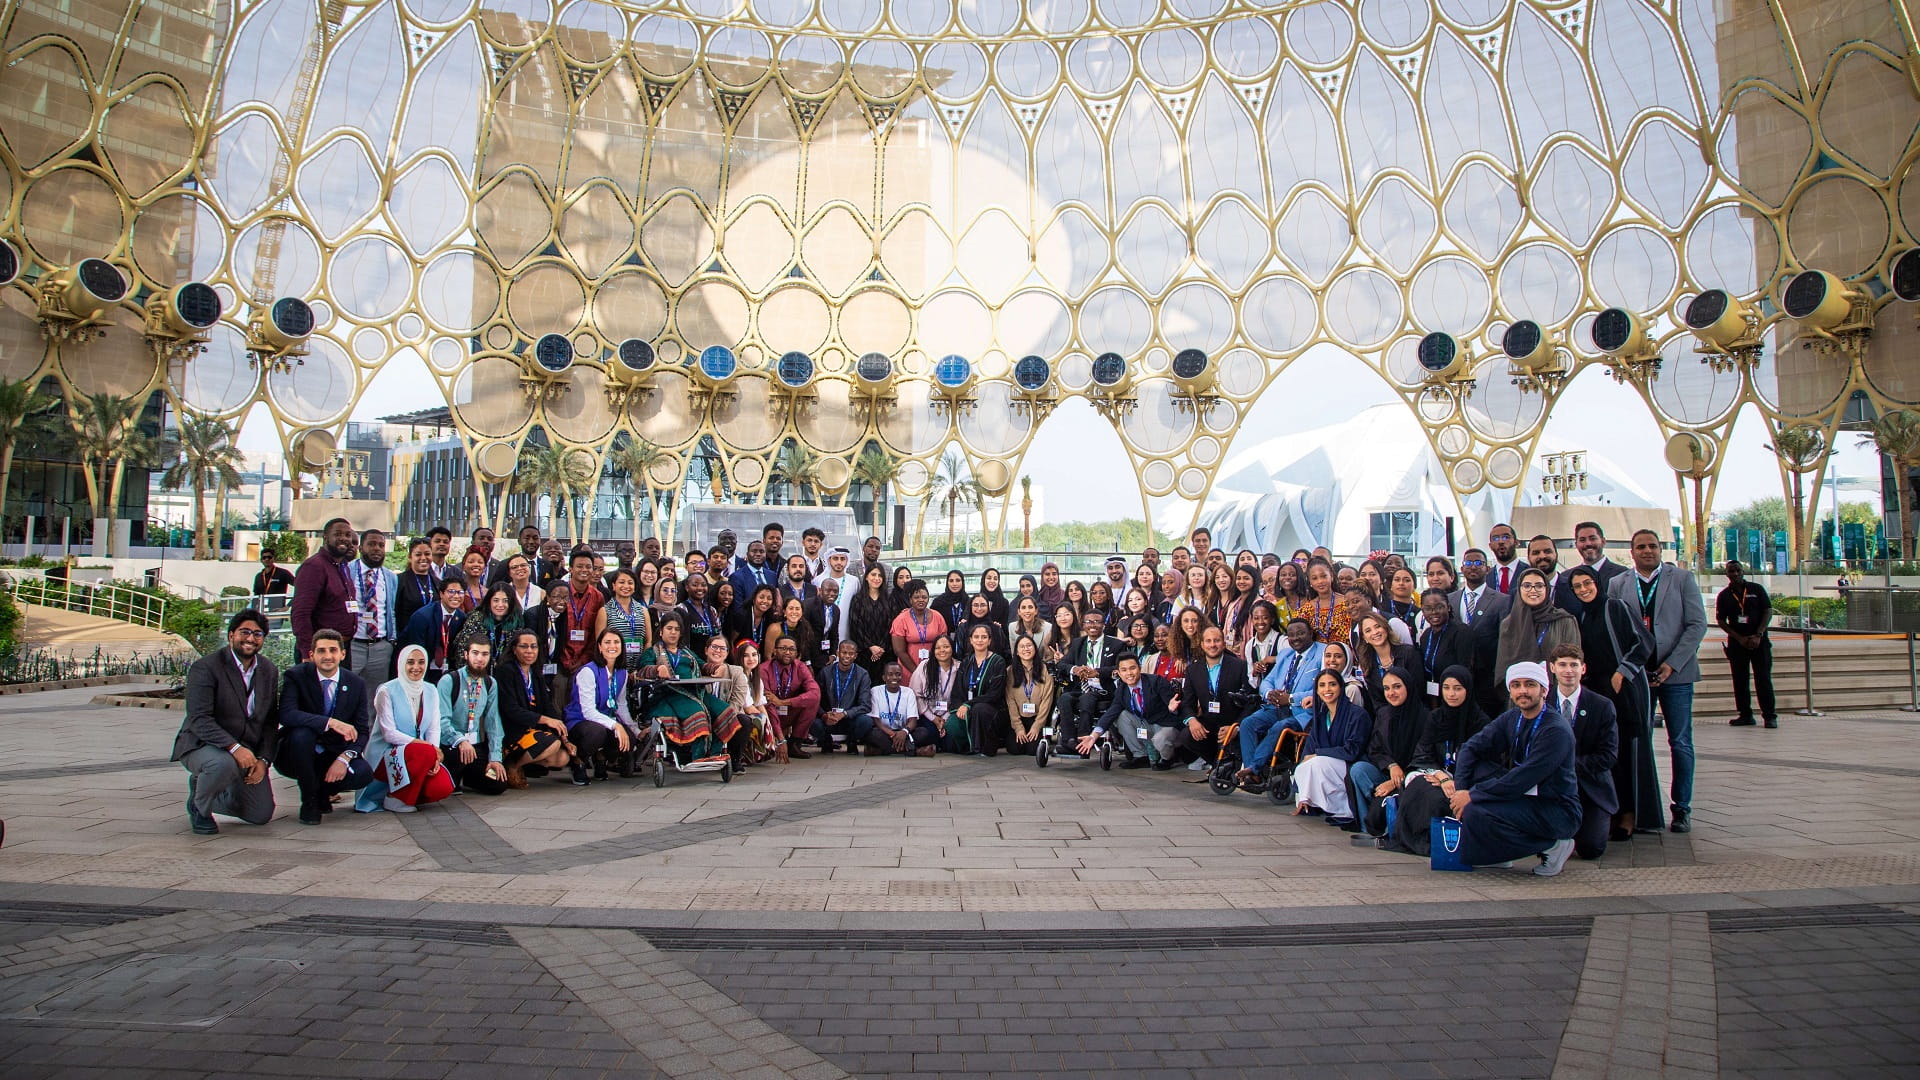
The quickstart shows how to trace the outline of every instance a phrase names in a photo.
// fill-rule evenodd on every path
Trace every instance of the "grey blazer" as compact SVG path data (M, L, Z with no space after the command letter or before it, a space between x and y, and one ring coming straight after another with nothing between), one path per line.
M1651 674L1663 664L1672 665L1673 675L1666 681L1677 684L1694 683L1699 677L1698 653L1707 628L1707 620L1702 595L1692 572L1675 564L1663 562L1656 574L1652 628L1654 647L1645 669ZM1610 595L1621 600L1636 619L1642 618L1638 573L1630 569L1614 576L1607 586Z
M186 682L185 718L176 737L171 760L179 761L185 754L206 745L225 750L238 743L267 761L273 758L278 739L278 728L275 718L281 691L280 676L274 664L262 655L256 657L250 694L229 646L222 648L196 661L189 669Z
M1490 619L1496 626L1510 608L1512 601L1511 596L1500 592L1489 579L1482 592L1475 621L1470 625L1478 630L1483 620ZM1463 625L1468 625L1464 619L1464 588L1457 588L1448 595L1454 621Z

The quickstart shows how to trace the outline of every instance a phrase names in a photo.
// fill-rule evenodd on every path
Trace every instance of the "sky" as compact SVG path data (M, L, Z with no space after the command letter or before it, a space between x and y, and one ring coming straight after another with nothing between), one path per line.
M1043 492L1046 521L1089 521L1140 516L1141 504L1133 476L1125 470L1087 470L1087 456L1124 461L1120 440L1110 425L1083 401L1069 399L1043 424L1020 468ZM1635 390L1615 383L1596 366L1583 372L1547 419L1547 434L1553 441L1608 457L1652 498L1679 513L1679 493L1662 455L1662 439ZM1301 422L1300 401L1312 401L1311 421L1315 426L1337 423L1375 405L1397 400L1385 384L1356 360L1332 349L1312 350L1297 359L1253 406L1239 430L1258 440ZM1736 424L1715 501L1716 510L1730 510L1758 498L1783 494L1761 415L1749 404ZM389 362L368 388L351 418L359 421L442 404L441 392L423 363L409 353ZM1846 434L1833 458L1840 476L1878 477L1877 458ZM278 449L278 442L263 410L255 410L241 433L241 447L248 450ZM1879 502L1871 491L1846 490L1841 498ZM1409 411L1405 423L1417 423ZM1235 452L1229 444L1222 458Z

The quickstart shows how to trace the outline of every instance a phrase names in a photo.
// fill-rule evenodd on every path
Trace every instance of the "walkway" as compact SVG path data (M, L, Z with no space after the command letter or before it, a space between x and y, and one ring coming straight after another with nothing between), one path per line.
M0 744L0 811L9 828L0 863L0 1049L11 1077L236 1073L435 1077L494 1063L528 1076L1257 1075L1365 1076L1914 1075L1920 1042L1909 1021L1920 996L1920 774L1910 755L1920 720L1898 711L1787 721L1779 731L1702 726L1696 832L1640 839L1550 881L1510 871L1441 876L1243 795L1219 799L1185 774L1102 773L1081 763L839 758L755 769L731 785L695 776L574 788L551 780L493 801L469 795L412 816L335 814L319 829L295 823L291 784L275 779L281 813L270 825L194 837L182 822L183 773L163 760L178 714L89 706L95 689L9 698Z
M22 618L17 639L26 648L40 647L56 655L85 659L98 654L109 660L131 660L145 657L191 652L188 643L176 635L135 625L119 620L30 604L21 604Z

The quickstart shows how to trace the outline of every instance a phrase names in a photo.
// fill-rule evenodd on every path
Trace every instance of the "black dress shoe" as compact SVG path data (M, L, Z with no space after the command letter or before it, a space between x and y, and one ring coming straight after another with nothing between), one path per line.
M1158 771L1162 772L1171 770L1176 766L1173 762L1167 759L1163 759L1152 763L1151 767L1152 771Z
M189 787L189 794L186 804L186 809L192 833L203 835L217 835L220 831L217 823L210 814L200 814L195 808L196 780L190 776Z
M321 824L323 811L309 807L302 807L299 813L299 821L302 825L315 826Z
M1764 720L1764 727L1768 729L1777 729L1779 725L1777 717L1769 717Z
M1690 818L1690 812L1682 810L1674 810L1668 831L1678 834L1690 833L1691 829Z
M1751 727L1756 725L1755 719L1750 716L1739 716L1729 721L1729 725L1735 727Z
M1120 767L1127 770L1139 769L1148 767L1150 763L1146 757L1133 757L1122 763Z

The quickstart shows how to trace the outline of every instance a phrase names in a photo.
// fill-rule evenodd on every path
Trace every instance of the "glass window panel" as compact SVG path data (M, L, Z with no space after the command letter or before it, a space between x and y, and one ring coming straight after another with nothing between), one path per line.
M301 170L297 189L310 217L326 239L336 239L374 210L381 196L379 180L365 150L357 140L342 136L311 156Z
M759 196L769 200L792 217L799 204L802 145L784 96L773 86L763 87L741 119L728 143L727 203L730 211ZM835 174L836 151L851 150L836 145L842 131L837 127L817 131L818 148L814 151L822 193L815 201L815 209L833 196L829 194L841 181ZM870 176L873 165L870 149L865 166ZM809 180L817 179L810 169Z
M1202 224L1196 236L1196 247L1199 264L1216 276L1231 289L1239 291L1267 260L1270 244L1265 226L1243 202L1229 197L1216 205Z
M1592 95L1585 77L1585 63L1563 34L1530 6L1520 5L1514 17L1506 66L1506 80L1513 116L1518 128L1524 159L1530 162L1548 137L1562 131L1579 134L1600 148L1605 145Z
M305 0L264 0L247 17L233 43L222 83L219 108L227 111L248 101L265 102L284 117L291 109L293 91L297 85L300 68L296 58L305 55L313 36L315 5Z
M1447 227L1473 252L1489 263L1496 260L1522 220L1523 215L1515 189L1506 179L1483 162L1473 161L1464 167L1444 205L1444 219Z
M1582 298L1582 282L1580 273L1571 255L1559 247L1543 243L1533 243L1518 249L1501 265L1499 273L1499 293L1502 310L1514 319L1532 319L1549 326L1563 322L1571 316Z
M1150 295L1157 295L1167 287L1186 258L1186 242L1184 232L1159 206L1150 204L1139 209L1118 237L1118 255L1121 267Z
M1480 54L1464 45L1451 31L1442 31L1434 36L1425 70L1424 108L1439 177L1449 177L1462 156L1478 151L1493 155L1510 167L1514 164L1513 143L1498 86Z
M1238 97L1216 78L1209 78L1203 87L1188 134L1193 190L1191 215L1217 195L1236 191L1260 201L1264 193L1259 147L1252 122Z
M1341 195L1347 191L1337 130L1326 96L1290 61L1282 63L1274 98L1269 102L1263 127L1272 188L1276 201L1304 180L1317 180Z
M1298 196L1280 221L1276 233L1279 252L1312 282L1323 282L1341 262L1351 241L1345 212L1317 189L1306 189Z
M1588 262L1589 282L1598 300L1605 305L1618 305L1640 314L1650 316L1665 310L1679 280L1678 260L1670 241L1649 229L1637 226L1617 228L1606 235L1595 248Z
M1055 207L1071 202L1080 202L1102 215L1105 211L1105 151L1089 117L1070 95L1062 94L1056 97L1043 124L1035 147L1036 163L1035 178L1037 193L1042 204Z
M1664 107L1690 123L1697 120L1688 76L1677 52L1671 32L1660 16L1641 0L1599 0L1591 17L1589 55L1607 107L1608 118L1616 146L1624 140L1633 118L1648 108Z
M1416 329L1426 332L1442 331L1464 338L1478 332L1485 323L1491 307L1491 287L1485 272L1464 259L1453 256L1428 261L1420 268L1411 285L1412 313Z
M1390 267L1402 275L1411 273L1417 260L1430 244L1437 229L1437 217L1429 201L1399 177L1389 177L1378 186L1359 216L1358 226L1361 239Z
M426 254L450 238L465 224L470 197L451 167L439 155L424 158L394 183L387 209L395 227L415 253Z
M397 159L404 160L423 149L437 148L452 155L461 172L471 176L477 154L481 107L491 87L476 31L470 22L444 40L427 60L416 79L400 136Z
M1114 199L1116 213L1141 198L1158 197L1175 206L1181 205L1183 198L1181 175L1182 150L1180 141L1165 114L1151 93L1136 84L1117 120L1112 140Z
M615 64L608 68L578 105L569 141L566 170L566 186L577 187L595 177L609 179L630 201L638 198L652 132L640 99L640 89L626 64Z
M1003 208L1024 221L1029 213L1027 149L1021 131L997 93L989 92L978 104L961 139L957 181L959 224L970 222L987 207Z
M1613 198L1613 180L1606 168L1575 144L1562 142L1548 151L1530 185L1530 203L1539 219L1578 247L1586 247L1611 209Z
M307 121L307 144L310 148L335 127L348 126L367 133L380 160L384 162L408 68L393 4L383 4L363 15L330 49L322 68L323 75Z

